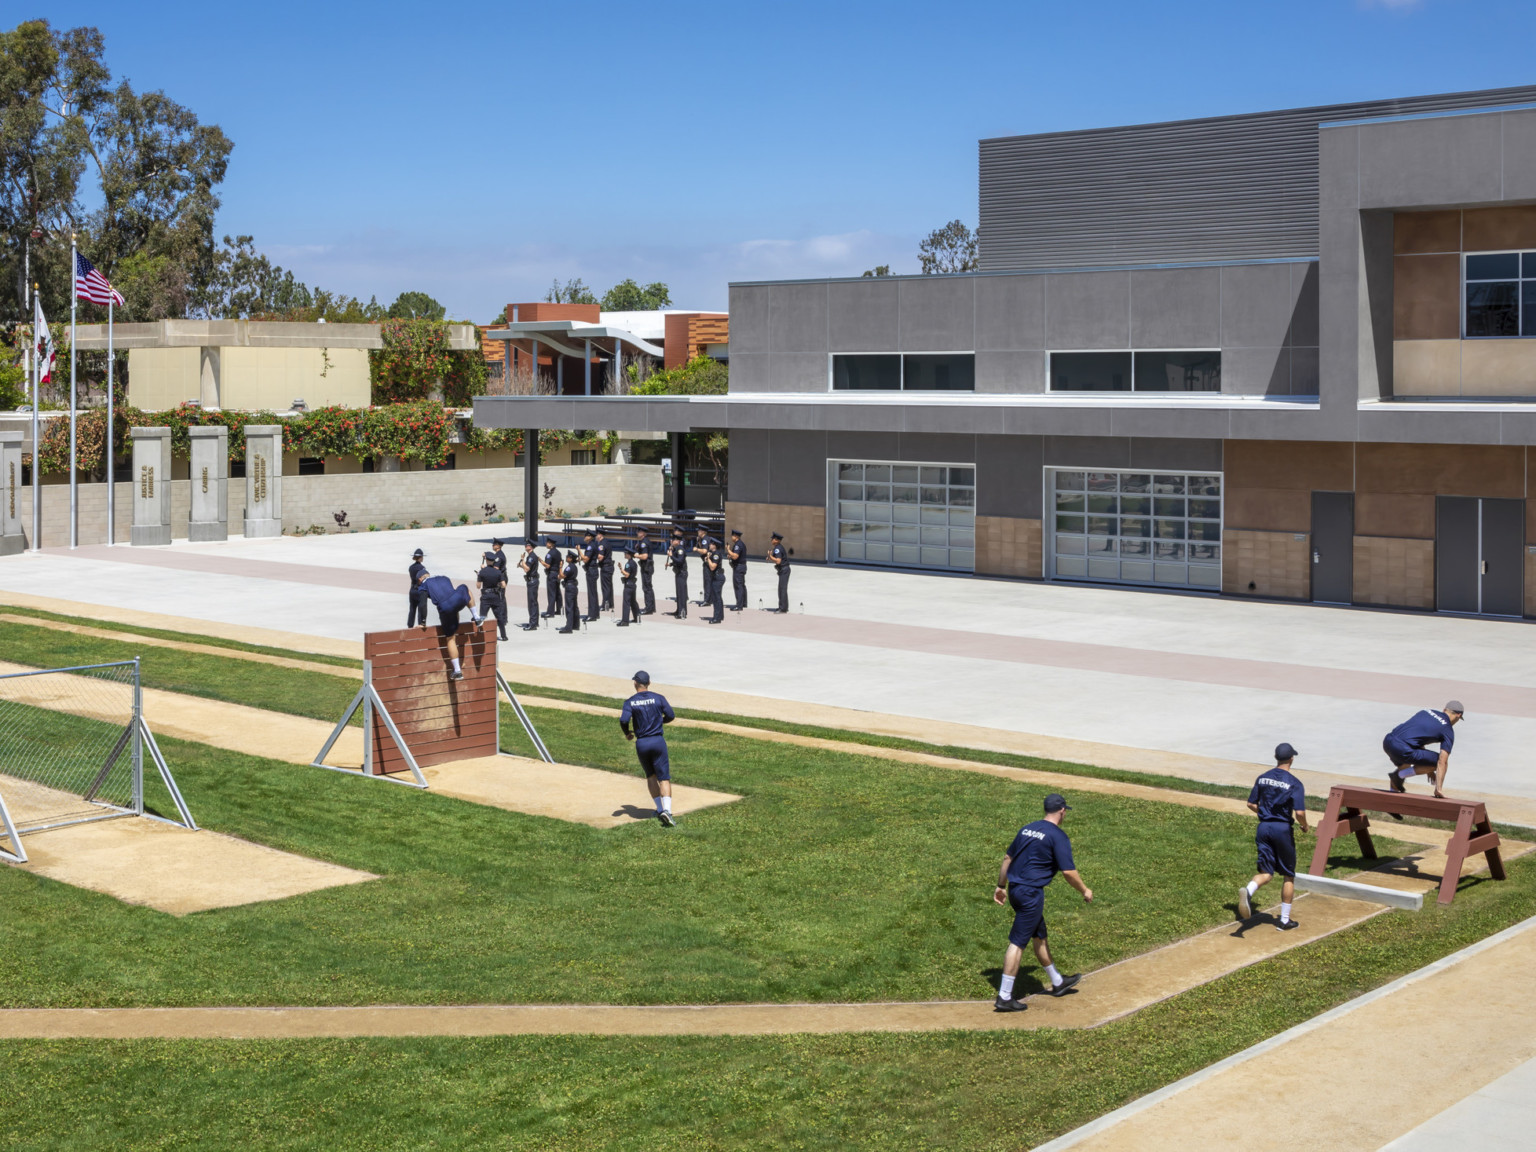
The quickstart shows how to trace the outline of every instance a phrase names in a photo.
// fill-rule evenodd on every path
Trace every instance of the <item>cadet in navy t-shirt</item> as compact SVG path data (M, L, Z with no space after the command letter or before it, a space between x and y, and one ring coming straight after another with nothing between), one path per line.
M1094 896L1076 871L1069 839L1059 826L1069 808L1062 796L1053 793L1044 798L1044 818L1019 829L1002 862L993 901L1011 906L1015 914L994 1011L1023 1011L1027 1005L1012 996L1025 945L1032 944L1036 956L1050 981L1052 995L1062 996L1080 981L1081 975L1062 976L1054 966L1046 940L1047 930L1044 918L1044 890L1059 871L1088 903Z
M620 718L620 725L626 739L635 741L637 756L646 775L647 785L657 809L658 818L664 827L675 827L671 806L671 788L668 750L664 734L664 725L675 720L675 713L665 697L649 690L650 676L643 670L636 673L632 679L637 692L625 701Z
M455 587L447 576L433 576L424 569L418 574L417 581L438 610L440 632L446 639L446 646L451 666L450 679L463 680L457 634L460 626L459 612L467 608L472 622L478 628L484 623L476 608L473 595L467 586L462 584Z
M1297 753L1289 743L1281 743L1275 750L1276 767L1259 776L1251 790L1247 805L1259 819L1255 837L1257 852L1257 871L1251 881L1238 892L1238 912L1243 921L1252 919L1255 908L1253 898L1259 888L1270 881L1276 873L1283 877L1282 900L1277 928L1285 932L1298 926L1290 915L1294 892L1295 860L1294 825L1298 816L1303 831L1308 831L1304 786L1289 770Z
M1432 775L1434 796L1440 797L1454 741L1454 726L1465 716L1461 701L1451 699L1441 711L1424 709L1392 730L1383 740L1383 748L1393 765L1388 777L1391 790L1405 793L1404 781L1418 774ZM1439 744L1438 752L1428 751L1428 744Z

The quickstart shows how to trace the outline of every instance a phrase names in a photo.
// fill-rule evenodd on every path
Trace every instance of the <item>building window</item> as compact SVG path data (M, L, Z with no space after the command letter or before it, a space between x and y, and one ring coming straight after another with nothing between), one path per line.
M832 562L879 564L905 567L975 571L976 470L972 465L851 461L830 461L829 523L836 524Z
M975 391L975 358L973 353L960 353L868 354L836 355L832 356L832 390L923 391Z
M302 476L309 475L325 475L325 458L301 457L298 462L298 475Z
M595 465L597 461L597 451L593 449L572 449L571 454L571 465Z
M1467 253L1464 266L1465 336L1469 338L1536 336L1536 252Z
M1050 391L1113 392L1219 392L1221 388L1221 354L1219 350L1148 350L1144 351L1056 352L1050 353Z
M1062 578L1153 585L1219 589L1221 581L1222 477L1218 474L1167 473L1060 469L1047 471L1047 513L1053 576Z

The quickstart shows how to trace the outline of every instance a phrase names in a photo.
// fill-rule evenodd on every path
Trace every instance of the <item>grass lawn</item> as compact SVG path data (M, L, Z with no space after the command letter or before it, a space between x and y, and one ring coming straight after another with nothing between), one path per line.
M543 1038L262 1041L11 1042L0 1045L0 1145L18 1151L106 1147L339 1149L604 1149L843 1148L1009 1150L1031 1146L1536 913L1536 860L1514 861L1507 883L1482 882L1465 889L1449 909L1430 904L1421 914L1392 913L1157 1004L1125 1020L1090 1031L716 1038Z

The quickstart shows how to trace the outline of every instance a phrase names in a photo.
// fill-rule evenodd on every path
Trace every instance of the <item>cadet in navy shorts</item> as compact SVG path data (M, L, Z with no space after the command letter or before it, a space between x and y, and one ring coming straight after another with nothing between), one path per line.
M1405 793L1404 782L1418 774L1431 775L1434 796L1443 797L1442 790L1454 741L1454 726L1464 718L1464 708L1459 700L1450 700L1441 711L1424 709L1392 730L1383 740L1383 749L1394 766L1389 773L1389 785L1394 792ZM1428 744L1439 744L1438 752L1429 752Z
M484 622L476 609L473 595L466 585L454 586L448 576L433 576L424 569L418 574L418 582L438 610L440 634L446 637L446 645L451 667L449 677L453 680L463 680L457 634L460 626L459 612L467 608L472 622L478 629Z
M1044 798L1044 818L1019 830L1002 861L993 900L1011 907L1015 914L994 1011L1002 1012L1024 1011L1026 1004L1012 995L1025 946L1032 943L1035 954L1050 981L1052 995L1062 996L1080 981L1081 975L1062 976L1054 966L1046 940L1047 930L1044 918L1044 891L1058 871L1090 903L1094 893L1084 884L1075 868L1070 841L1061 828L1064 813L1070 809L1061 795L1052 793Z
M632 680L637 692L626 700L621 713L620 726L626 739L635 742L637 756L646 775L647 785L656 807L658 819L665 828L675 826L671 808L671 790L669 756L663 726L675 720L675 713L665 697L649 690L650 676L644 670L636 672Z
M1283 877L1280 916L1276 926L1281 932L1297 928L1297 921L1291 918L1296 858L1294 827L1298 820L1303 831L1308 831L1304 785L1289 771L1298 752L1288 743L1282 743L1275 748L1276 768L1259 776L1249 793L1248 806L1259 818L1255 839L1257 851L1257 873L1238 893L1238 911L1242 920L1252 919L1255 912L1254 895L1277 874Z

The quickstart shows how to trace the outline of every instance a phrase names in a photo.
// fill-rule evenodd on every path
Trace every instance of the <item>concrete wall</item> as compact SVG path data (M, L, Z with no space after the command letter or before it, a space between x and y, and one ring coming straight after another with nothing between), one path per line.
M520 468L478 470L283 477L283 525L287 533L317 524L336 532L335 512L346 511L352 528L366 531L370 523L384 530L390 522L432 524L438 519L456 520L462 513L480 521L483 503L493 503L509 519L523 510L523 474ZM606 466L540 467L541 483L556 489L549 504L577 515L602 504L611 511L620 505L661 512L662 470L654 465L610 465ZM68 485L49 484L43 488L43 547L68 546ZM105 542L106 484L81 484L79 488L80 521L79 538L82 544ZM187 537L190 502L190 480L171 481L171 519L174 538ZM116 484L116 539L126 544L131 523L133 484ZM245 480L234 477L227 488L231 535L238 535L244 512ZM17 495L30 548L31 490L28 486Z
M218 406L251 411L289 409L293 400L301 397L311 409L334 404L360 408L371 402L367 352L360 349L330 349L293 347L228 347L219 349ZM171 408L187 400L202 398L202 350L196 347L134 348L129 351L129 403L149 411Z
M1238 265L1083 272L937 277L898 277L793 283L732 285L732 392L827 392L830 355L841 353L975 351L977 393L1039 393L1047 391L1048 354L1052 351L1221 348L1223 392L1238 395L1315 395L1317 391L1317 265L1304 260Z

